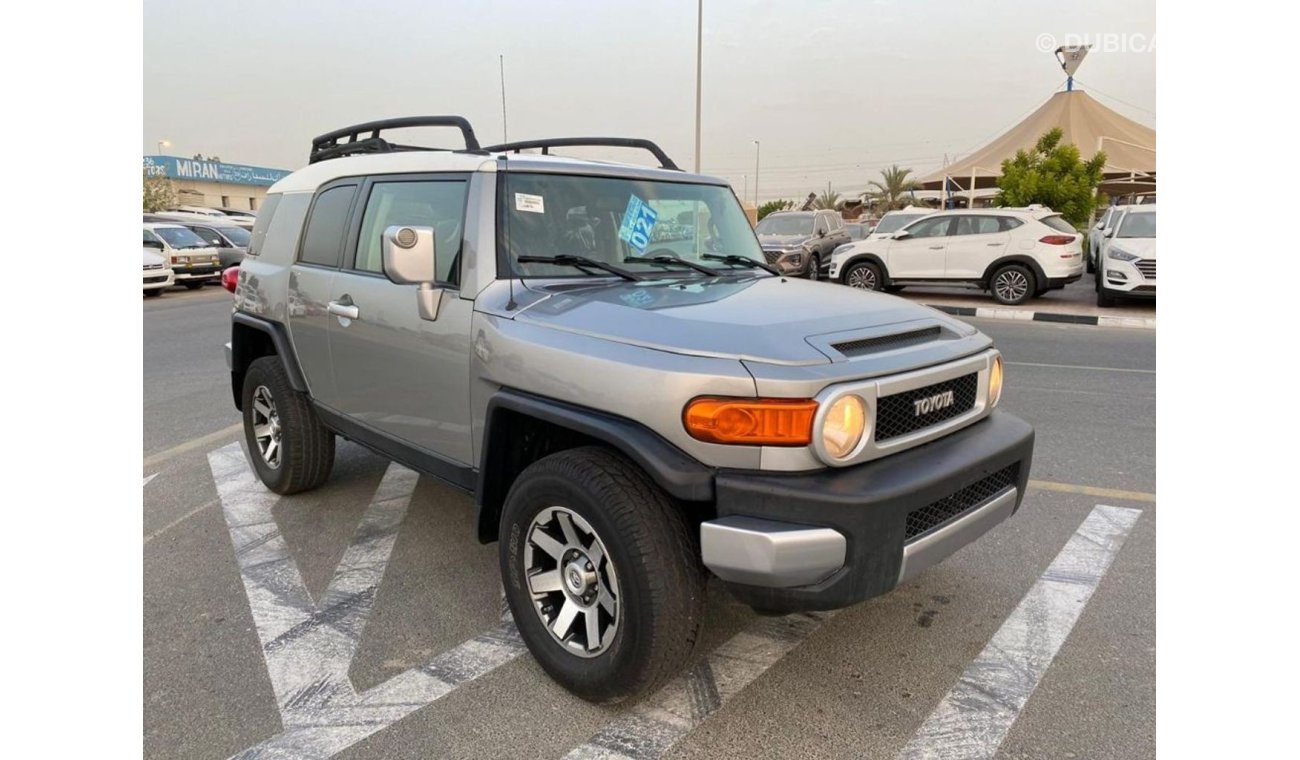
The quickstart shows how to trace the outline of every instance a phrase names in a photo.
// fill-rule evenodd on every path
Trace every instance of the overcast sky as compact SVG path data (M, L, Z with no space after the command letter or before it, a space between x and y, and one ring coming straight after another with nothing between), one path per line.
M169 139L168 155L215 155L228 162L292 169L304 165L312 136L349 124L393 116L452 113L467 116L484 145L500 140L503 132L498 54L504 54L509 137L611 135L651 137L687 170L693 165L696 0L507 2L283 0L146 0L144 7L144 154L158 153L158 140ZM1074 35L1114 47L1092 51L1077 75L1076 85L1131 119L1156 127L1155 0L854 0L823 2L704 0L702 172L724 176L753 197L755 140L761 141L760 199L801 196L813 190L859 191L892 162L924 174L977 148L1014 124L1064 86L1064 76L1042 39ZM435 130L422 136L437 145L455 141ZM588 157L615 157L616 153L588 151Z

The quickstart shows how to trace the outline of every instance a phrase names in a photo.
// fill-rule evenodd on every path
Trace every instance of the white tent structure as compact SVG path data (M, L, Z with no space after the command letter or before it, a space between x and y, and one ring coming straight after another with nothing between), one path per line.
M1106 158L1102 190L1111 194L1150 193L1155 191L1156 153L1156 130L1125 117L1104 105L1082 90L1073 89L1058 92L1025 119L977 151L923 178L920 183L926 190L943 190L947 178L949 191L970 195L970 190L996 187L1003 160L1013 158L1018 150L1031 150L1044 133L1056 126L1063 131L1063 143L1072 143L1078 147L1084 160L1089 160L1099 152L1105 152Z

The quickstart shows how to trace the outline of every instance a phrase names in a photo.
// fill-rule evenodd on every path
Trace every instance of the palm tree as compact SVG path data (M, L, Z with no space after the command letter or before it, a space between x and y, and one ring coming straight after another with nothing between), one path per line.
M839 192L832 192L828 191L818 196L814 202L813 207L819 209L836 210L842 202Z
M900 208L906 205L905 198L908 193L921 188L919 183L908 178L913 171L909 168L902 168L895 165L881 171L883 181L873 181L868 184L876 190L869 190L863 193L864 198L873 199L882 203L885 210Z

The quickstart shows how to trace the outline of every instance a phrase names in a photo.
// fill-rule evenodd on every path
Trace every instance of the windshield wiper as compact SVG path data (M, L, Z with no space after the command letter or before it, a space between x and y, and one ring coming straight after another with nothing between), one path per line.
M575 267L587 274L592 274L589 269L603 270L629 281L638 281L642 278L630 272L607 263L581 256L565 254L550 257L542 256L519 256L516 260L520 263L539 263Z
M703 254L702 258L710 260L715 260L730 264L761 268L775 275L782 276L782 272L776 268L766 263L755 260L748 257L735 254L727 254L723 255L715 254Z
M665 254L653 255L655 256L629 257L624 258L624 263L679 264L709 276L720 277L722 273L714 269L678 257Z

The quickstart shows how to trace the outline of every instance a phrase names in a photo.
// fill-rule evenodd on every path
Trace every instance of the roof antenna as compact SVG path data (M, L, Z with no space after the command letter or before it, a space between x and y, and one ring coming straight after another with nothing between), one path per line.
M1054 52L1059 63L1067 75L1067 92L1073 91L1074 75L1091 48L1090 45L1068 45L1058 47Z

